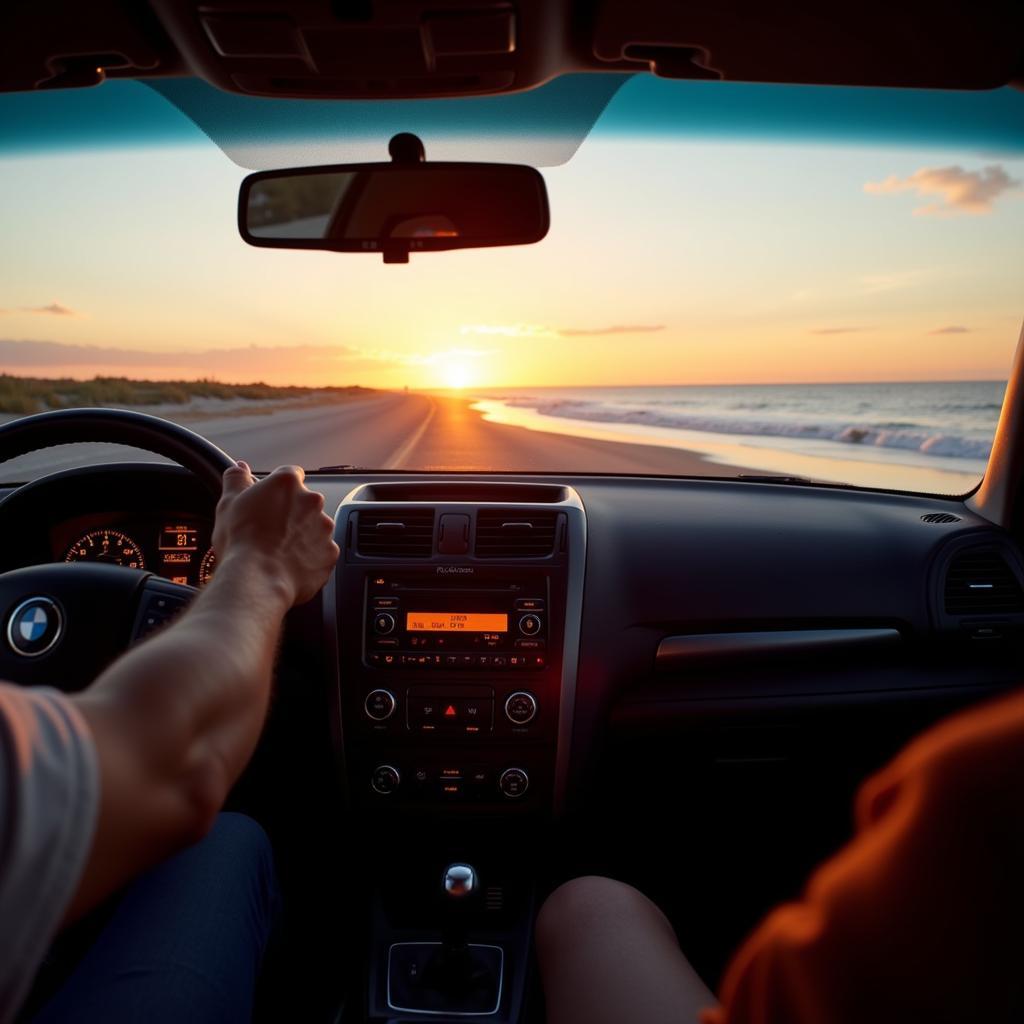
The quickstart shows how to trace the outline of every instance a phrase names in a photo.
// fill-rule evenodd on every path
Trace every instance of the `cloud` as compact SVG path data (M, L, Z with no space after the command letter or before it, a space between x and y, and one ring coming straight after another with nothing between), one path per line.
M860 290L865 294L875 294L912 288L925 283L936 276L936 271L929 269L908 269L893 272L864 275L860 278Z
M616 325L587 328L560 328L531 324L491 325L487 324L462 325L460 334L490 335L523 338L603 336L625 334L653 333L665 330L665 325Z
M970 328L960 325L951 325L935 329L929 332L930 335L949 335L970 333Z
M40 314L48 314L62 316L79 317L81 314L55 301L47 305L36 307L23 307L24 311Z
M656 333L665 329L665 325L658 324L656 325L619 325L591 328L566 328L557 330L557 334L564 337L581 336L601 336L623 334Z
M892 174L881 182L868 182L863 186L866 193L874 195L891 194L908 191L916 192L920 197L939 196L940 200L917 208L912 212L916 215L988 214L997 198L1022 183L1010 177L1001 164L993 164L976 171L968 171L958 166L939 168L921 168L904 179Z
M419 353L390 353L386 356L391 360L407 366L433 366L450 363L456 360L477 359L486 357L494 354L496 350L489 350L458 348L425 354Z
M55 301L46 305L31 307L19 307L16 309L0 309L0 314L28 313L52 315L70 317L81 317L84 315Z
M207 376L236 381L263 380L282 383L304 383L319 380L329 383L350 383L353 373L397 367L399 361L343 345L256 346L172 352L69 344L46 341L0 340L0 365L6 370L24 373L59 374L142 374L161 378Z
M852 333L858 333L873 330L871 327L855 326L840 326L838 327L829 327L812 329L809 333L816 335L836 335Z

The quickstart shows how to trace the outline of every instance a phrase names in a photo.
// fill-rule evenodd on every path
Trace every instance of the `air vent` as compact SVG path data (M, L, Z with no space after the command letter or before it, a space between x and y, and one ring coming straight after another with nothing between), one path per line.
M357 550L360 555L374 557L401 558L429 558L432 553L434 525L434 510L402 508L390 511L374 512L360 511L358 515L357 538Z
M554 550L558 513L551 511L522 511L514 509L482 509L478 512L475 553L478 558L533 558L550 556Z
M922 522L930 524L948 524L962 521L960 517L950 513L935 512L921 515L920 518Z
M948 567L945 583L945 608L948 615L982 615L1024 613L1024 595L1017 577L1000 552L973 549L956 556Z

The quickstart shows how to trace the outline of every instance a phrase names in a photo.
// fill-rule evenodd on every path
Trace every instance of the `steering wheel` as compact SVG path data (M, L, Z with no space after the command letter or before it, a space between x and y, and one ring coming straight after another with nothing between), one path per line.
M25 685L50 685L69 692L84 687L127 646L168 622L194 598L195 588L170 582L145 571L94 563L52 563L18 569L0 574L0 679ZM127 445L164 456L194 473L215 499L220 496L222 472L236 463L223 450L191 430L154 416L121 410L95 409L68 409L33 415L0 426L0 462L54 445L78 442L101 442ZM13 498L31 488L31 484L0 502L0 511Z

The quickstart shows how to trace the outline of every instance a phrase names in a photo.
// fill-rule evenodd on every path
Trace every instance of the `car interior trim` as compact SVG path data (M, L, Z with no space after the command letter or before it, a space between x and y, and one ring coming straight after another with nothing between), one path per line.
M659 668L674 667L693 658L727 661L739 657L753 657L764 658L783 656L841 653L868 648L892 647L901 643L899 630L888 628L851 629L817 629L712 633L670 636L663 639L658 645L656 661Z

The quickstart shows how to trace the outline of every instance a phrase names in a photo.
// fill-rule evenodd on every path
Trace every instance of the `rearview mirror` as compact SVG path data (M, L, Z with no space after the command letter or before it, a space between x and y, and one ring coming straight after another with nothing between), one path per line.
M545 182L536 168L520 165L423 161L423 146L415 136L404 134L391 139L392 162L339 165L262 172L248 176L242 183L239 201L239 228L244 240L254 246L383 254L384 262L407 262L409 253L535 243L545 236L550 223Z

